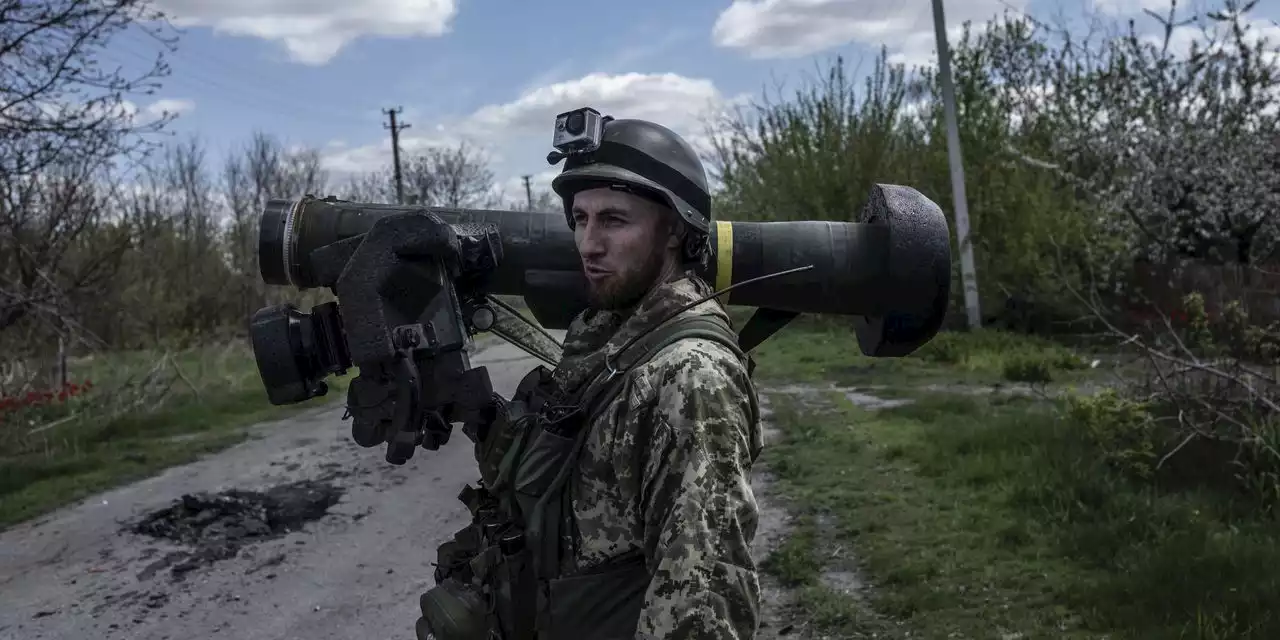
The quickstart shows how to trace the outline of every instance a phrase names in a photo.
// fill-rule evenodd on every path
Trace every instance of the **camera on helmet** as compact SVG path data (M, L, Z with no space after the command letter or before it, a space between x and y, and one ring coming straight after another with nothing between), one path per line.
M553 145L556 149L565 154L582 153L592 151L599 147L603 136L603 130L606 120L596 109L584 107L557 115L554 134Z

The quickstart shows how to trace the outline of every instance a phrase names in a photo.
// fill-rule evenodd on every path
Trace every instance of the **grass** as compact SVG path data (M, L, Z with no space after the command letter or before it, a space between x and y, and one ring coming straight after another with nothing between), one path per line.
M32 423L19 424L11 417L0 425L0 528L24 521L106 489L149 476L171 466L187 463L245 440L248 425L318 407L319 403L344 398L346 383L355 375L329 379L330 392L324 399L283 407L269 405L248 344L239 343L190 349L174 354L173 365L161 369L147 385L142 384L162 354L147 352L113 353L71 364L72 380L92 380L95 387L81 402L79 417L32 435ZM154 393L148 401L127 411L118 411L125 400L140 397L145 388L170 385L168 394Z
M1159 489L1108 468L1093 441L1058 403L1026 397L918 392L907 385L952 375L952 380L1005 378L1012 362L1038 361L1068 366L1049 375L1080 380L1084 374L1055 347L1011 336L943 336L936 350L879 369L916 401L911 405L871 413L835 394L822 404L775 393L775 420L785 436L764 455L802 519L793 536L765 568L797 588L801 603L815 622L843 637L984 638L1280 638L1280 613L1272 613L1280 599L1280 521L1251 508L1239 497L1206 488ZM834 335L818 333L808 342L803 332L793 332L759 355L759 372L813 379L865 376L860 358L834 349ZM863 597L847 597L824 587L825 550L843 545L856 550L859 567L873 586Z
M862 355L855 333L845 324L835 320L800 318L770 338L753 352L758 363L757 376L762 380L783 380L795 382L829 381L847 385L948 384L1073 383L1096 377L1089 367L1093 356L1078 353L1047 340L992 331L980 331L972 334L942 333L906 358L873 358Z

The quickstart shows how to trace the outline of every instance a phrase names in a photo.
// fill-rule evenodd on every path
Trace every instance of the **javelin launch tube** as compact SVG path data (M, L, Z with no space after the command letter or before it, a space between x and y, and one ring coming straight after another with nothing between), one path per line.
M812 314L875 316L916 311L903 307L921 298L919 291L903 291L903 279L894 275L904 267L891 255L911 238L894 236L896 226L884 221L855 223L816 221L786 222L746 222L716 221L711 228L712 257L698 273L717 289L763 275L812 264L811 270L746 285L721 297L722 303ZM265 283L305 289L320 286L308 257L315 249L368 231L376 220L391 213L418 211L434 213L451 224L486 222L496 224L501 234L503 257L490 280L490 294L522 296L539 322L549 329L563 329L586 304L586 284L572 234L562 213L467 209L371 204L307 197L297 201L271 200L264 209L259 236L260 272ZM949 279L949 246L945 219L941 219L943 271Z

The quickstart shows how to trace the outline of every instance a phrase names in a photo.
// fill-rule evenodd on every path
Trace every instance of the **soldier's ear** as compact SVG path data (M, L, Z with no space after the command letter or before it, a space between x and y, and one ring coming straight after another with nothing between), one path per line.
M683 245L685 236L687 229L681 217L673 210L667 209L664 217L668 231L667 238L667 249L679 251Z

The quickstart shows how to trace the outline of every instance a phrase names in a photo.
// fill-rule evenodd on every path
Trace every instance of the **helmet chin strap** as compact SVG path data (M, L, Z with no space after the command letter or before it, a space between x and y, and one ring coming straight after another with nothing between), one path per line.
M692 229L686 224L685 236L681 244L681 257L684 263L700 264L704 262L710 254L710 235Z

